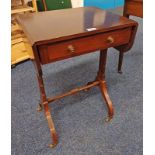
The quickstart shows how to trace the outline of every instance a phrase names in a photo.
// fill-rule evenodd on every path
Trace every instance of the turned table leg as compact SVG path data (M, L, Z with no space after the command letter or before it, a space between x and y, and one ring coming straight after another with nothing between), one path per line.
M120 73L121 75L122 71L122 65L123 61L124 53L120 51L119 53L119 57L118 68L118 73Z
M53 143L48 146L53 147L55 147L56 146L58 142L58 138L55 128L54 124L50 111L48 104L48 102L45 91L43 80L41 75L36 76L38 77L38 81L40 90L41 102L41 104L40 105L44 108L45 116L47 120L50 131L51 136L53 141Z
M45 114L48 124L50 130L51 138L53 139L53 143L48 146L52 148L55 147L58 143L58 138L55 128L54 124L50 111L49 112L48 102L45 102L44 104Z
M119 54L118 67L118 73L122 74L122 66L123 62L124 52L123 53L120 49ZM128 10L126 10L126 6L125 4L124 9L123 16L129 18L129 16L126 11Z
M97 78L95 78L99 81L99 85L103 98L104 98L108 108L108 116L106 120L106 121L110 121L113 117L114 113L112 102L108 94L106 83L105 78L106 61L107 55L107 49L105 50L101 50L100 53L99 68L98 75L97 73Z
M36 71L38 82L40 92L40 96L41 102L39 105L38 110L39 111L43 109L44 109L45 116L47 120L50 131L51 136L52 140L52 144L48 145L51 147L55 147L58 143L58 138L55 128L54 124L50 111L48 104L49 104L48 101L47 97L46 96L45 87L44 89L44 84L42 76L42 70L40 65L35 59L34 63L36 70Z
M110 121L113 117L114 113L112 102L108 94L107 89L106 82L103 80L101 81L99 87L100 85L100 88L102 95L103 96L108 108L108 118L107 116L106 121Z

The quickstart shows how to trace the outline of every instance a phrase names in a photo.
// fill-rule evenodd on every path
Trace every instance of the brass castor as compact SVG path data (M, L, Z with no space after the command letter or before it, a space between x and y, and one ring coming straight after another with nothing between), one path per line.
M106 122L110 122L112 119L113 118L108 116L105 120Z
M41 104L39 103L38 107L37 108L38 113L39 112L42 111L43 108Z
M117 72L120 74L124 73L120 70Z
M52 148L56 147L57 143L55 144L49 144L49 147Z

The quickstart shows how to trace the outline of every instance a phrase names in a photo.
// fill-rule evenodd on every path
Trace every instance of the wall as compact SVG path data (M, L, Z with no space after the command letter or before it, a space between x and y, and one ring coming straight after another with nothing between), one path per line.
M98 7L102 9L110 9L118 7L123 6L124 2L124 0L84 0L84 6L94 6Z
M72 2L72 6L73 8L78 7L82 7L84 2L83 1L85 0L71 0Z

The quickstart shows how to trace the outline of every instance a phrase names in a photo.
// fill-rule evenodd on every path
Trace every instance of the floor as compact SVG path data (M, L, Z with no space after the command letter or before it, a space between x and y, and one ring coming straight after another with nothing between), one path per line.
M70 96L55 102L49 106L53 109L52 114L59 137L59 144L53 149L48 148L48 146L51 142L48 125L44 116L43 112L37 112L36 108L39 101L39 93L33 65L31 61L27 61L16 66L16 68L12 69L12 120L12 155L143 155L143 82L143 23L142 19L133 17L139 24L136 40L133 47L129 52L125 54L123 68L123 74L121 75L117 73L118 52L114 49L109 49L108 54L108 60L106 72L106 76L109 94L113 102L115 110L115 115L113 119L110 123L104 122L107 115L107 109L104 101L98 88L96 86L87 92L81 92L76 95ZM81 86L94 79L98 66L98 52L90 54L43 66L45 84L48 96L54 95L65 92L78 86Z

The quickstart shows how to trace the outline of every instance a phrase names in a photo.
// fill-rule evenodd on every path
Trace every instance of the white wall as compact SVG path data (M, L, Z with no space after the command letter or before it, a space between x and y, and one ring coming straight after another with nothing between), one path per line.
M82 7L84 2L83 1L85 0L70 0L72 1L72 5L73 9L75 7Z

